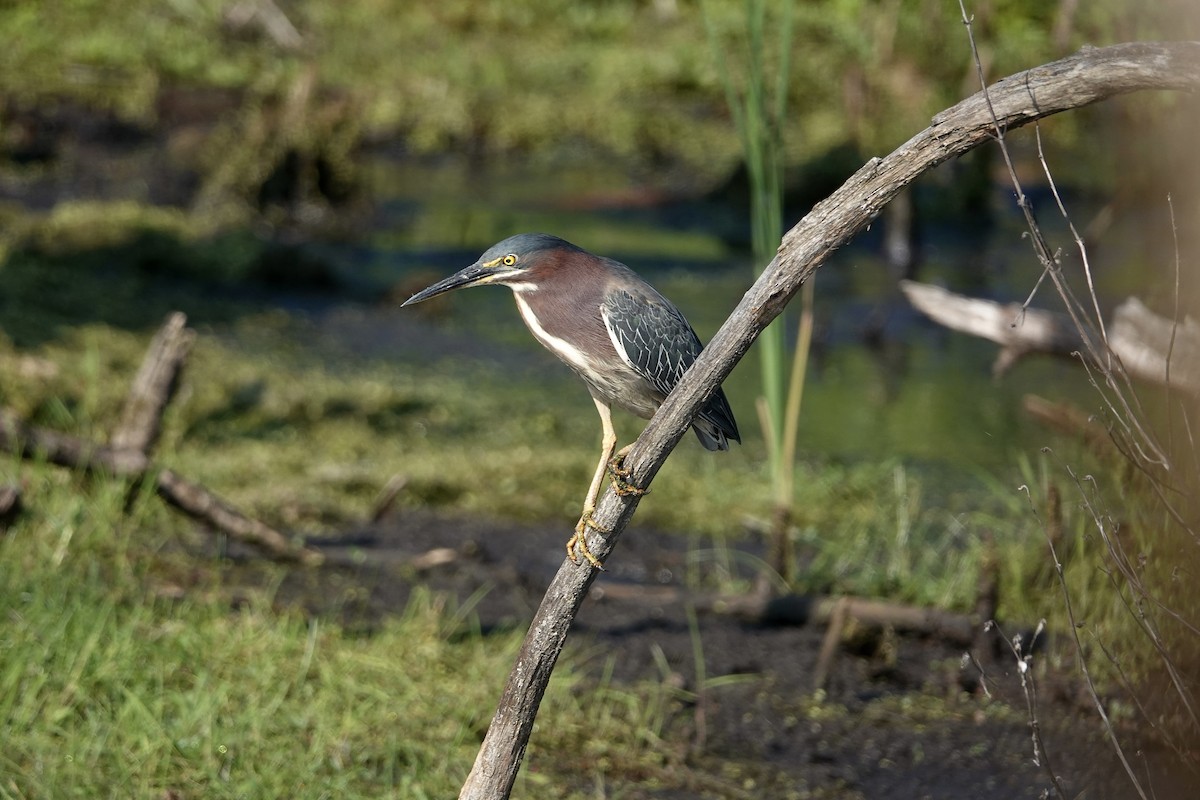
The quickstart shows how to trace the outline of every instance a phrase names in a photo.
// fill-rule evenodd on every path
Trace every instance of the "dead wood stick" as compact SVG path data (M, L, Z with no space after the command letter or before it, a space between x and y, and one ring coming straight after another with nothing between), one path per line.
M703 612L741 617L749 621L774 625L833 625L838 614L866 625L891 627L900 632L934 637L956 645L967 646L973 642L978 626L987 621L977 616L862 597L789 594L773 596L757 592L741 595L691 593L676 587L606 584L594 589L596 597L643 605L688 604Z
M465 558L463 552L455 548L437 547L415 554L384 550L369 550L359 547L333 544L321 546L320 551L325 566L360 567L367 565L371 567L385 567L392 570L405 569L420 573L459 562Z
M392 476L384 486L375 502L370 518L371 523L379 523L391 512L400 493L407 485L409 480L406 475L397 474Z
M1092 415L1070 404L1054 402L1033 394L1027 394L1022 399L1022 407L1026 414L1045 426L1071 437L1079 437L1094 452L1100 455L1110 455L1114 450L1112 439L1107 428Z
M1074 358L1089 348L1068 314L1034 308L1022 309L1020 303L1004 303L961 295L937 286L901 280L900 287L912 306L934 321L950 329L995 342L1002 347L993 368L994 374L1001 375L1024 355L1037 353ZM1132 376L1162 384L1169 379L1172 386L1193 393L1200 392L1200 325L1190 318L1175 322L1153 313L1138 298L1128 298L1117 307L1108 330L1107 346ZM1171 370L1167 370L1169 353Z
M0 409L0 449L16 453L29 460L41 459L63 467L124 478L146 479L152 472L149 460L140 451L118 450L76 437L26 424L9 411ZM193 517L204 521L235 539L254 545L278 560L295 561L308 565L320 563L322 557L319 552L293 543L286 536L260 521L249 518L200 485L185 479L168 469L162 469L153 477L157 491L167 502Z
M222 18L222 26L235 33L246 31L265 33L275 45L285 50L298 50L304 46L304 38L284 12L273 0L241 0L229 6L225 11Z
M156 480L156 492L168 503L188 515L206 523L237 540L253 545L281 560L294 561L310 566L320 564L324 557L318 552L294 543L283 534L262 522L244 515L201 485L188 480L169 469L164 468L158 472Z
M835 603L813 672L813 688L814 692L823 690L844 631L847 617L847 597L842 597Z
M50 463L91 473L104 473L123 476L141 474L147 469L148 460L142 452L115 449L76 437L24 423L11 411L0 409L0 448L15 453L28 460L43 459Z
M997 123L1008 131L1052 114L1085 106L1119 94L1150 89L1195 90L1200 87L1200 44L1187 42L1125 44L1084 50L1061 60L1006 78L934 117L932 125L885 158L870 161L786 234L779 251L647 426L624 461L634 485L648 486L697 413L762 332L781 312L802 285L838 249L869 224L895 196L926 170L993 139ZM495 800L509 796L533 727L535 716L572 622L597 571L564 560L533 620L460 798ZM589 534L589 549L602 560L609 555L639 503L639 495L621 497L609 488L593 518L607 534Z
M127 450L149 455L161 431L161 420L178 384L178 378L195 338L195 333L186 327L186 316L181 312L172 312L154 337L136 375L122 410L119 423L110 440L110 446L116 450Z
M883 600L850 596L832 596L790 594L766 599L751 598L744 604L724 598L715 606L715 610L721 610L771 624L829 624L838 612L839 603L847 620L852 619L867 625L891 627L901 632L934 637L958 645L968 645L973 639L977 623L972 616L938 609L900 604Z
M1192 393L1200 393L1200 323L1190 317L1176 321L1154 313L1135 297L1129 297L1114 310L1112 323L1109 328L1110 345L1130 374L1155 383L1164 384Z
M993 366L993 374L1000 377L1023 356L1030 353L1045 353L1068 357L1084 349L1084 344L1069 315L1035 308L1023 309L1020 303L1003 303L960 295L938 286L903 280L899 286L913 307L942 326L997 343L1002 348Z
M838 604L844 602L844 613L847 618L871 625L891 627L899 631L924 634L957 644L969 643L973 638L977 625L971 616L937 609L903 605L880 600L852 597L820 598L815 605L814 622L832 619Z

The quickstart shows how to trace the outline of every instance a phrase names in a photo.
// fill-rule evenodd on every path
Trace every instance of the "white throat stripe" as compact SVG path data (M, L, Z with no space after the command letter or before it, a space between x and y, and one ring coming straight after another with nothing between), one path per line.
M562 339L551 335L541 327L525 299L521 296L521 292L514 292L515 300L522 318L532 333L542 344L553 352L561 359L577 369L589 372L588 361L579 349Z

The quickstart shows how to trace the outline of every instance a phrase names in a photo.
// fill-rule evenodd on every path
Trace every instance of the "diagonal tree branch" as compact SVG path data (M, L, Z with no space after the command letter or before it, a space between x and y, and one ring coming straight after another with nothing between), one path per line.
M875 219L885 205L922 173L993 138L996 121L1006 130L1124 93L1145 90L1200 90L1200 42L1169 43L1136 43L1085 49L1069 57L1003 79L982 92L935 116L930 126L883 159L874 158L788 232L774 258L637 440L624 463L635 485L647 486L688 428L690 420L806 280L837 250ZM460 798L483 800L509 797L540 703L571 623L597 571L564 560L533 620ZM610 489L600 504L595 518L610 534L590 537L589 548L604 561L637 508L639 496L618 496Z

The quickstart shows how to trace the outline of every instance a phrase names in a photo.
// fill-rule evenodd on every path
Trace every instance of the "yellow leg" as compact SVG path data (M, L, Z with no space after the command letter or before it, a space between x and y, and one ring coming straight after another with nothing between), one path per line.
M575 528L574 535L565 543L568 556L573 563L580 564L576 552L582 555L594 566L602 569L601 562L591 553L586 541L587 527L599 529L593 518L601 485L616 447L616 435L612 424L610 408L597 399L593 398L602 422L602 453L585 501L581 517Z

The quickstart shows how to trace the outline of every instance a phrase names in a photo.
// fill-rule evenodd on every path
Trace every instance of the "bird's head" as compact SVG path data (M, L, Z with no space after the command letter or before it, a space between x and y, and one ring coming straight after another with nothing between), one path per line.
M415 294L401 305L408 306L457 289L495 283L512 286L524 283L538 283L534 271L549 263L548 258L552 253L573 252L583 252L566 241L552 235L539 233L522 233L510 237L492 246L473 264Z

